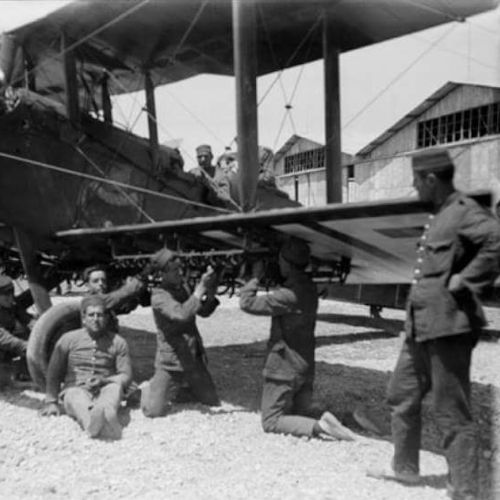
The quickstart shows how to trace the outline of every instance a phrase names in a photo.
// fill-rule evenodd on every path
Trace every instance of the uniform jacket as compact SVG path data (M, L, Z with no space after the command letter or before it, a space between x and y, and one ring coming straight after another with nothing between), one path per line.
M489 213L470 198L459 192L454 192L448 198L438 212L431 216L417 247L417 260L407 306L406 333L419 341L465 333L472 331L477 332L486 321L478 297L492 284L499 272L500 248L500 225ZM452 293L447 289L450 277L455 274L459 274L466 288L457 293Z
M192 369L196 358L204 355L203 343L196 325L196 314L206 318L213 312L219 303L216 297L210 297L200 300L194 295L190 295L184 287L173 287L153 288L152 292L151 301L155 322L158 330L157 343L157 349L155 365L160 365L168 370L177 371L187 371Z
M25 311L17 306L10 308L6 308L0 307L0 350L4 353L10 353L18 355L24 354L26 350L27 341L30 331L29 325L33 318Z
M47 401L56 401L62 381L65 388L76 386L85 386L90 379L97 376L105 378L109 382L116 382L125 387L129 384L132 378L131 362L126 341L119 335L109 330L96 338L92 337L85 328L66 332L57 342L50 360L47 375Z
M318 304L317 290L309 275L301 271L293 270L284 285L271 293L257 296L258 283L256 279L250 280L240 291L240 308L251 314L272 316L270 337L268 345L269 351L264 371L266 377L282 380L291 380L298 375L314 377L314 361L315 339L314 334Z

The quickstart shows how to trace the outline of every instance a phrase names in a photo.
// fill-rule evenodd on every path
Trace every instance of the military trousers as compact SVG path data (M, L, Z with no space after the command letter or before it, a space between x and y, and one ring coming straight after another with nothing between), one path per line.
M87 429L90 422L90 414L92 409L97 406L101 406L105 412L109 412L116 413L120 406L123 395L123 390L121 384L112 382L103 386L95 393L86 389L87 388L77 386L66 389L63 394L63 404L66 414L75 419L83 429Z
M306 378L298 376L292 380L276 380L269 377L265 377L262 395L261 410L261 415L262 425L265 432L275 433L290 434L296 436L313 436L313 429L317 419L310 417L312 405L313 381L311 378Z
M141 396L141 407L145 416L152 418L163 416L167 414L171 405L178 397L183 388L187 387L192 395L194 400L209 406L220 406L220 400L216 391L215 385L206 365L202 359L197 357L193 365L190 369L182 371L170 370L158 363L155 369L155 373L150 381L148 386L144 387Z
M421 401L427 393L431 391L431 402L435 418L442 436L442 446L449 468L449 483L457 498L476 495L478 467L478 440L476 427L472 415L470 399L470 366L472 350L477 340L476 336L470 333L417 342L408 337L404 342L396 366L388 386L388 402L391 407L391 421L394 444L394 453L393 466L395 471L419 473L419 452L421 441Z

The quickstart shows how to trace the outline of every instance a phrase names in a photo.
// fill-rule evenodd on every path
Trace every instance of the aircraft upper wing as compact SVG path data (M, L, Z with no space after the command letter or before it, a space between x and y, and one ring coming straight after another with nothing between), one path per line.
M66 6L41 19L11 31L22 47L35 69L38 93L63 96L64 82L60 53L60 34L62 30L76 49L80 72L89 86L101 80L103 67L114 75L108 85L112 94L136 91L144 87L143 69L148 69L155 85L177 81L202 73L233 75L232 19L231 0L80 0ZM325 13L331 15L341 51L347 51L447 22L460 19L496 7L497 0L354 0L239 0L257 3L258 75L264 74L322 58L321 18Z
M426 208L419 200L401 200L365 203L334 204L316 208L277 209L252 213L236 214L97 229L76 229L58 232L56 236L58 241L84 252L86 247L94 249L112 246L115 251L121 247L125 253L155 251L164 244L183 252L196 251L265 248L278 245L285 235L293 235L303 239L310 244L312 256L319 262L326 264L338 262L343 258L350 259L351 269L347 283L408 283L411 279L417 240L421 234L428 215ZM490 199L490 193L477 193L473 197L486 206Z

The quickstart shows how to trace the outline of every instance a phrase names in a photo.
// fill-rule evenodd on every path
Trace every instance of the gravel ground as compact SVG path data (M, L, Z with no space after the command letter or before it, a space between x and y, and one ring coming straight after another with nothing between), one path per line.
M0 498L87 499L129 498L236 499L368 499L372 500L393 499L438 500L447 498L445 488L446 465L439 449L439 438L429 410L425 407L422 462L423 484L411 488L366 477L366 468L389 464L392 452L391 440L366 438L356 443L263 434L258 411L261 372L269 323L268 318L252 317L239 312L235 298L225 299L215 316L198 321L223 406L213 411L194 404L177 405L168 417L152 420L146 419L137 408L123 413L130 421L120 442L89 440L69 417L40 418L37 414L43 396L35 391L10 389L0 393ZM384 390L397 356L400 340L395 334L402 328L403 312L384 310L384 321L369 321L367 308L350 304L323 301L321 305L318 326L316 398L318 404L328 408L350 425L350 410L362 403L388 429L389 421L388 410L384 403ZM492 500L500 497L499 481L494 479L500 468L497 451L500 422L500 375L498 371L500 352L500 310L489 310L490 327L475 352L472 369L474 406L481 433L481 482L483 491ZM150 309L139 309L120 321L129 338L142 338L133 345L141 352L140 379L150 373L154 327Z

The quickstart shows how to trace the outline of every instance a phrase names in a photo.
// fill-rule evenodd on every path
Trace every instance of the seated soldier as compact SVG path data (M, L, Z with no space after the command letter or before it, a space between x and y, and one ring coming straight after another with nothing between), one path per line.
M41 412L42 416L60 415L59 401L61 401L66 413L77 421L90 437L103 437L118 439L122 436L122 427L118 418L118 411L124 392L132 378L131 362L126 341L106 326L106 304L104 298L97 294L83 298L81 305L82 328L65 333L58 341L51 356L48 369L45 405Z
M14 287L12 279L5 275L0 275L0 361L6 361L10 362L14 358L20 356L23 360L23 367L22 371L27 375L25 360L29 334L34 319L23 309L16 306L14 294Z
M155 254L150 262L162 275L161 287L153 288L151 300L154 317L158 331L154 378L142 385L141 407L145 415L152 418L166 415L172 402L176 400L182 389L188 387L195 400L206 405L219 406L220 402L214 383L207 367L206 356L201 337L196 324L196 316L208 317L220 303L215 297L215 273L210 268L202 277L191 295L186 289L180 262L175 258L175 254L166 248Z

